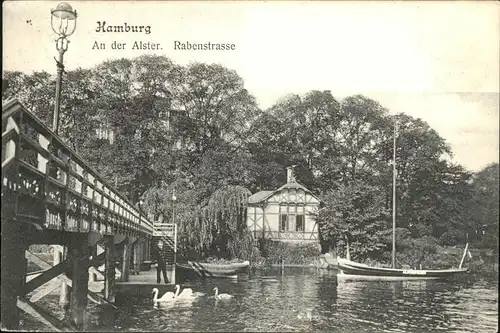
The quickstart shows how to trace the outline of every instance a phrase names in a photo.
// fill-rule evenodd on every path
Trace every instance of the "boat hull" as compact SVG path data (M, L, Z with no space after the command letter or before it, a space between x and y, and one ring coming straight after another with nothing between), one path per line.
M458 275L467 271L465 268L453 269L431 270L396 269L388 268L374 267L354 262L349 260L339 258L337 259L339 272L336 277L341 280L414 280L447 279Z
M242 273L246 271L249 265L248 260L242 263L226 264L217 264L207 263L193 262L189 261L185 263L176 263L176 270L179 275L185 278L228 278L232 279L237 278L238 274Z

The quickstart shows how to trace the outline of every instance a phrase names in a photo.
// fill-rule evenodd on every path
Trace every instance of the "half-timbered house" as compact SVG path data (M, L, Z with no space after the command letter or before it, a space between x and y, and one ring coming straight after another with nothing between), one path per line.
M315 216L319 207L319 199L310 191L302 185L297 183L293 175L293 168L287 168L287 183L273 191L261 191L256 193L249 197L248 201L247 218L247 226L252 233L255 240L261 239L279 241L301 243L310 242L315 243L319 243L319 239L318 228Z

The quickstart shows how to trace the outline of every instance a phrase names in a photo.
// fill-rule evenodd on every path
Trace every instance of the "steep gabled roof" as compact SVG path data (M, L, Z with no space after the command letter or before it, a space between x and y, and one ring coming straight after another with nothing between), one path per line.
M250 204L263 202L273 195L285 189L300 189L311 195L319 201L319 199L312 192L302 185L298 183L294 182L290 182L285 184L276 190L272 191L260 191L254 194L248 198L248 203Z
M273 191L260 191L252 195L248 198L248 203L257 203L261 202L265 200L269 197L275 192Z
M290 182L285 184L275 191L276 192L285 189L301 189L307 192L311 193L309 190L302 185L298 183L294 182Z

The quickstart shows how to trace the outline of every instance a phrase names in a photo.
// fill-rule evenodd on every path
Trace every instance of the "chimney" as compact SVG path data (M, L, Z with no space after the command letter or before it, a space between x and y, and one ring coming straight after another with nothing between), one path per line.
M287 167L287 183L295 182L295 176L294 178L293 168L296 166L294 165Z

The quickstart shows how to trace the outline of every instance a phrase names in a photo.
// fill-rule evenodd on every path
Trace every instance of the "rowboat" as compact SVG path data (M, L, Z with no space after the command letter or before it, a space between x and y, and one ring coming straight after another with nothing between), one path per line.
M459 268L430 270L412 269L399 269L393 268L375 267L359 263L341 258L337 258L337 263L339 271L336 278L346 280L426 280L447 279L467 271L467 268Z
M349 241L346 235L347 245L346 251L347 253L347 258L337 258L338 271L337 276L338 281L347 280L415 280L438 279L443 279L450 278L459 274L467 272L467 268L461 268L467 253L470 254L467 243L460 263L459 268L430 270L414 269L408 269L404 268L400 269L396 268L396 177L396 146L397 126L396 122L394 128L393 145L393 205L392 210L393 216L392 231L392 268L375 267L356 262L350 260L349 247Z
M200 262L188 261L184 263L176 263L176 272L181 276L188 278L237 278L238 274L245 272L249 265L249 261L245 261L240 263L229 263L225 264L219 263L208 263Z

